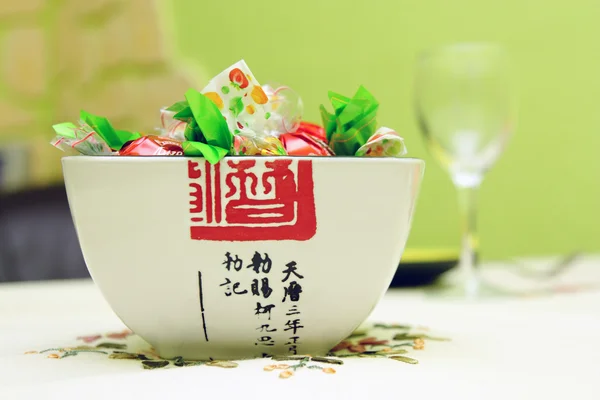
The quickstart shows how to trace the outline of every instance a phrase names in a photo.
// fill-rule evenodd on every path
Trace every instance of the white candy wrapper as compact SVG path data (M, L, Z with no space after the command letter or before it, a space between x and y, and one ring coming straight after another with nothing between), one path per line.
M231 133L237 135L242 129L250 129L258 135L265 135L265 126L272 113L269 98L244 61L241 60L214 77L201 92L215 103L225 118Z
M57 134L51 144L55 147L65 151L69 151L73 149L84 155L90 156L103 155L115 155L115 153L101 137L88 125L80 121L79 127L71 123L63 123L52 126Z
M184 134L187 123L173 118L176 112L170 111L165 108L161 108L160 113L161 123L160 136L166 137L182 142L186 141Z
M297 92L287 86L275 83L269 83L262 86L269 99L271 110L271 117L267 120L265 128L267 134L278 137L282 134L296 132L302 120L304 108L302 100Z
M380 127L367 141L367 142L356 151L356 156L387 157L401 157L407 154L407 150L403 138L398 135L394 130L386 127Z

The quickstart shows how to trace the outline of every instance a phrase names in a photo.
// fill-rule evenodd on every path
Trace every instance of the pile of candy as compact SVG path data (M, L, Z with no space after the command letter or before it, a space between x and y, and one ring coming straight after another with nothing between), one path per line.
M68 122L54 125L57 135L52 144L63 150L74 149L84 155L150 156L200 156L214 164L227 155L246 156L264 155L321 156L377 156L400 157L407 154L403 139L391 129L377 126L376 116L379 104L362 85L352 98L329 91L329 98L333 107L333 114L321 105L322 126L302 120L303 104L299 95L289 87L274 85L260 85L243 60L233 65L212 79L201 92L191 89L185 93L185 99L161 110L161 125L158 135L148 135L115 129L107 119L81 111L79 125Z

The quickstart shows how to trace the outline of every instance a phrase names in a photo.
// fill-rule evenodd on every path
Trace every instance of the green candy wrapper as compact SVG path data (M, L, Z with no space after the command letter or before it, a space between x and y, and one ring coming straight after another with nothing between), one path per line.
M82 110L80 113L80 119L94 130L107 144L110 148L117 151L121 149L126 142L138 139L142 136L136 132L130 132L122 130L115 130L107 119L103 117L96 116Z
M335 112L330 114L322 104L320 108L323 125L327 135L328 143L337 156L348 155L355 155L358 149L366 143L371 136L375 133L377 126L377 122L376 117L379 105L377 101L367 89L361 85L355 94L351 99L343 95L330 91L329 98Z
M186 93L186 98L194 118L194 121L201 132L208 145L220 147L229 150L232 144L232 135L223 116L214 102L204 95L190 88Z
M202 156L208 161L212 164L215 164L228 154L228 150L223 148L206 144L201 142L191 141L187 141L182 144L184 155L189 156Z
M53 124L53 129L54 129L58 136L66 138L74 139L77 138L77 131L78 127L74 124L69 122L64 122L66 123L62 123L54 125Z
M166 110L177 113L172 117L187 123L184 134L187 141L183 143L183 148L185 156L202 156L213 165L219 162L230 150L232 146L233 137L224 118L216 104L209 98L201 93L193 89L190 89L185 93L186 101L177 102Z

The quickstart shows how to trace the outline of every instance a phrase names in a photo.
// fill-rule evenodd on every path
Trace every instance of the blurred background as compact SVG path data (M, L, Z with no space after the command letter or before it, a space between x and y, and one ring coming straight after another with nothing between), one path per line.
M319 122L319 104L328 104L327 90L350 94L362 83L380 100L379 124L393 128L404 137L411 157L425 158L427 167L408 248L459 248L460 234L455 190L448 176L426 150L414 116L413 85L416 54L433 46L468 41L492 41L502 44L510 52L518 72L520 109L517 129L506 151L487 176L480 193L479 221L482 259L495 259L600 250L600 156L600 41L600 2L593 0L575 0L569 3L534 0L507 0L500 2L421 0L377 0L348 2L340 0L264 1L126 0L22 0L0 2L0 281L87 276L72 225L62 185L60 158L65 154L48 144L54 135L51 124L76 120L81 108L107 117L120 128L150 132L159 125L159 108L180 100L188 87L202 88L210 78L238 60L244 59L260 82L283 82L298 91L304 100L306 120Z

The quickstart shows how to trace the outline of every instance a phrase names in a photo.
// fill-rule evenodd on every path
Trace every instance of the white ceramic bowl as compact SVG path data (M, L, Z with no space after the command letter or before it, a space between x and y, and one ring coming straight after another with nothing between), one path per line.
M213 359L237 359L278 354L323 354L348 335L367 318L390 284L409 234L414 207L423 173L424 162L416 159L339 157L228 157L215 166L200 158L166 157L94 157L76 156L63 158L63 168L70 206L84 257L92 277L115 312L130 329L154 346L163 358L183 357L190 360Z

